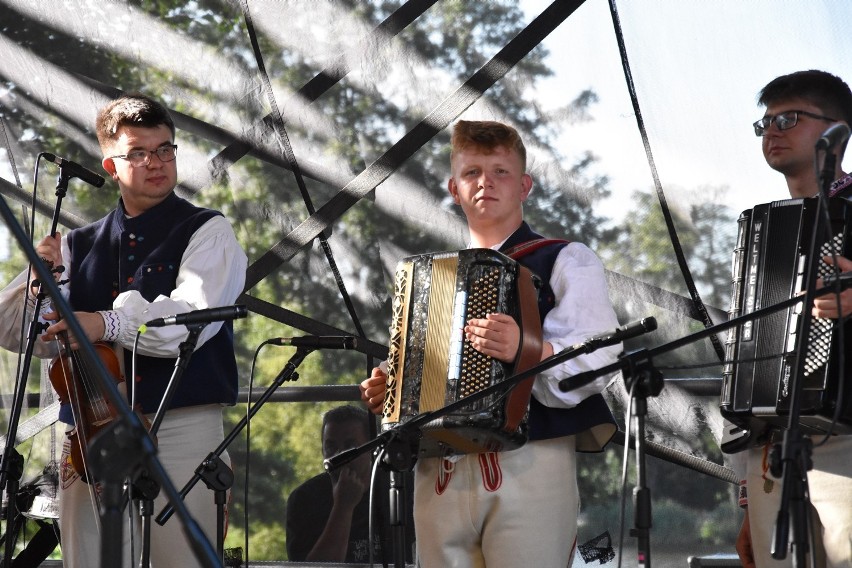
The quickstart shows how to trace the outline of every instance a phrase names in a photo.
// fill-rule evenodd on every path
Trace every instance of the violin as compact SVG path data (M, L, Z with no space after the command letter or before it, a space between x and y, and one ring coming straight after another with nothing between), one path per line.
M51 361L49 368L49 377L61 403L70 403L76 426L68 435L70 443L70 457L72 469L88 482L85 451L92 437L110 424L119 414L108 398L104 396L93 373L88 368L82 356L75 350L66 349ZM102 341L93 343L93 348L112 378L120 385L125 382L121 372L118 357L110 344ZM146 428L150 429L150 423L137 407L136 411Z
M71 349L67 332L60 332L59 336L63 346L59 354L50 362L48 375L61 403L70 404L75 423L72 431L68 433L72 469L88 482L86 459L86 450L92 437L109 425L120 414L101 390L94 372L90 369L78 351ZM125 382L117 356L111 345L103 341L93 342L94 351L118 386ZM54 262L41 258L53 273L58 275L65 271L63 266L54 267ZM134 409L145 427L150 431L150 423L138 407ZM43 313L52 310L49 298L42 308ZM37 284L37 295L41 295L41 285Z

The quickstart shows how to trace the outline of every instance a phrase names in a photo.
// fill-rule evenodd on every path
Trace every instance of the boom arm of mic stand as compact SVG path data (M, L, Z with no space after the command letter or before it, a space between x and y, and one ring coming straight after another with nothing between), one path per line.
M567 391L582 387L600 376L622 370L628 367L636 365L639 361L648 360L656 356L684 346L752 320L758 319L775 312L792 306L803 301L803 296L795 296L788 299L701 330L657 347L632 353L627 353L616 362L593 371L586 372L561 380L559 384L560 390ZM834 289L830 285L814 291L815 296L830 292Z
M178 494L181 500L186 496L202 477L201 473L208 469L222 454L246 425L280 385L289 380L294 380L298 377L296 370L303 360L313 350L299 347L291 357L285 366L270 386L258 400L255 404L251 406L249 411L218 446L197 468L193 476ZM172 504L165 506L155 520L161 527L168 521L174 511Z
M594 340L567 348L543 360L536 365L488 387L436 410L420 414L408 421L387 430L361 446L344 451L323 461L325 469L331 471L348 463L364 453L390 443L393 439L410 440L414 438L419 438L420 427L434 420L493 394L500 393L508 390L524 380L566 361L584 354L590 353L609 344L598 340Z

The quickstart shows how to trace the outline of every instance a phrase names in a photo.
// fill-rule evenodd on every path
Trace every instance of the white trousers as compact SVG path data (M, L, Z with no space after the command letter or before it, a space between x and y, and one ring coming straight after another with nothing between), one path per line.
M811 518L818 542L815 558L817 568L852 568L852 436L839 436L831 439L824 445L814 449L813 456L814 467L808 474L808 485L812 507ZM748 513L755 560L758 568L787 568L793 566L793 551L788 551L786 560L775 560L771 555L771 545L781 499L782 483L768 471L764 472L764 448L748 449ZM813 437L815 443L822 438Z
M438 458L420 459L416 465L414 507L418 566L425 568L470 568L567 567L571 564L576 540L579 499L576 476L575 441L574 436L531 442L514 451L464 456L454 464Z
M217 448L224 438L221 405L206 405L167 411L157 435L157 455L177 491L181 490L207 455ZM71 468L67 459L67 444L66 440L60 469L59 516L63 562L64 568L96 568L100 566L100 521L92 495L93 487L85 483ZM179 518L175 513L162 527L154 520L168 503L162 491L157 496L151 520L151 568L179 568L200 567L186 538ZM200 526L216 551L216 508L213 492L200 480L184 500L193 518ZM138 527L134 534L133 548L137 560L130 560L130 533L127 522L123 531L125 553L122 565L127 568L138 565L142 544ZM225 463L230 464L225 453L222 458Z

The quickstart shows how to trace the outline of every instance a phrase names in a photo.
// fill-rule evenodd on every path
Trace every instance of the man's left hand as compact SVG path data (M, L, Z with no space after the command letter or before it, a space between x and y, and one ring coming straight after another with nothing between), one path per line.
M520 343L520 328L511 316L500 313L493 313L482 319L470 319L464 329L465 335L477 351L496 359L508 363L514 362Z

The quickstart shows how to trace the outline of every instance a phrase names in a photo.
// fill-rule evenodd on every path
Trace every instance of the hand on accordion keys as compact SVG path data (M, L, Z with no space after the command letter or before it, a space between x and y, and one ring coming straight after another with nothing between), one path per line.
M517 355L520 344L520 328L514 318L506 314L500 313L491 313L486 318L469 320L464 328L465 336L477 351L503 362L513 362Z
M816 285L818 289L825 287L833 289L814 299L812 312L812 316L835 319L852 314L852 265L852 261L842 256L836 256L836 266L841 272L837 274L832 274L817 280ZM835 265L834 258L827 256L822 259L829 265ZM836 295L836 285L841 289L839 310Z

